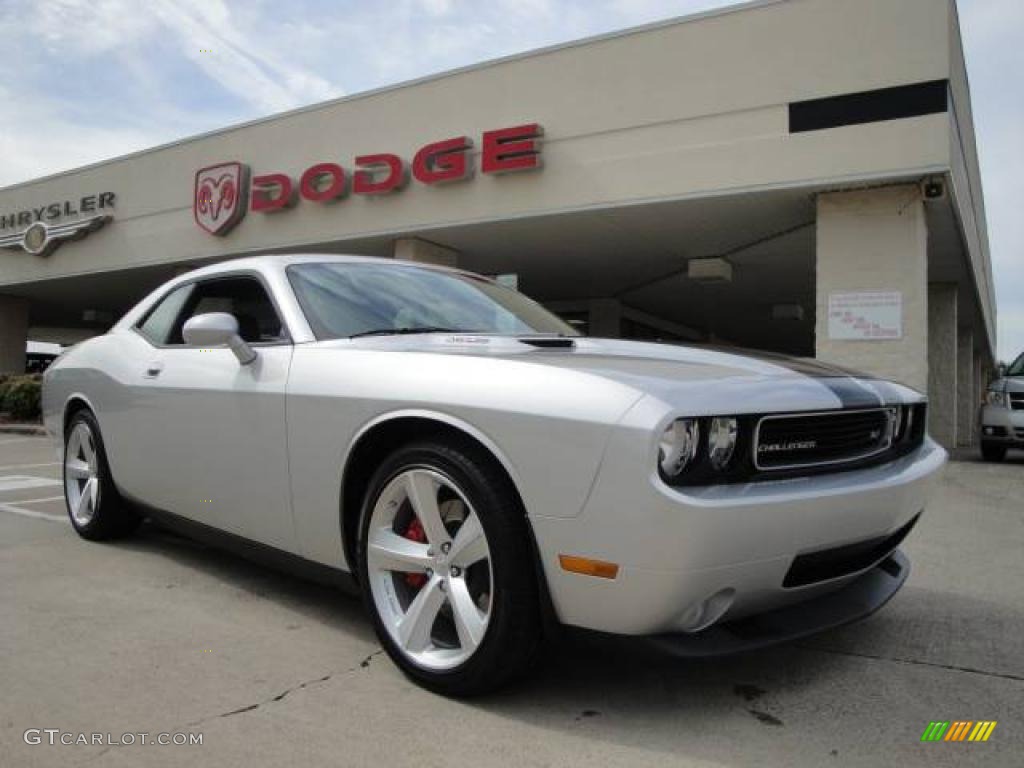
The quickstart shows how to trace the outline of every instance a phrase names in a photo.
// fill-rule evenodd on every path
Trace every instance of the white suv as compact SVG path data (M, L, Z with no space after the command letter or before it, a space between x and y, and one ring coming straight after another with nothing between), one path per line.
M1002 376L989 386L982 412L982 433L981 447L983 457L990 461L1000 461L1004 459L1008 449L1015 448L1024 449L1024 353L1006 369Z

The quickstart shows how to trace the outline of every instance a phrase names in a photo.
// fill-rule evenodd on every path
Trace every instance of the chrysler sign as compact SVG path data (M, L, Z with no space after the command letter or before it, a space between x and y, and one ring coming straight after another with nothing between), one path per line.
M355 156L351 170L335 162L320 162L307 167L297 179L285 173L264 173L250 177L247 166L239 162L224 162L199 169L195 177L193 211L196 224L211 235L225 235L238 223L248 210L265 214L287 210L301 200L316 204L340 200L349 194L375 196L398 192L409 184L410 178L423 185L437 185L465 180L471 177L474 169L469 153L474 143L466 135L426 144L416 152L410 164L397 154L381 153ZM484 132L481 138L480 171L485 174L498 174L539 168L541 163L539 139L543 132L539 124L527 124Z
M112 215L104 211L114 208L116 196L113 192L102 192L83 196L75 200L64 200L9 214L0 213L0 248L19 249L32 255L47 256L63 243L67 241L80 239L111 221ZM67 217L81 217L67 221ZM4 230L16 230L9 234Z

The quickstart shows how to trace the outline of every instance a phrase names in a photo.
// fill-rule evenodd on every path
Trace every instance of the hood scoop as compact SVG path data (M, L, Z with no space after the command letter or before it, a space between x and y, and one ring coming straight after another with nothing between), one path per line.
M518 342L538 348L556 348L561 349L574 347L575 343L572 338L562 337L519 337Z

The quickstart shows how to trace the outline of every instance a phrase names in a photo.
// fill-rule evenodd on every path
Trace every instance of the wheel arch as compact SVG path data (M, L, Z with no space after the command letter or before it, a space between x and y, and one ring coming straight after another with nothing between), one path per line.
M383 459L396 448L417 439L444 436L467 441L488 455L502 470L516 494L521 507L526 512L525 501L521 492L519 478L509 460L492 440L482 431L462 420L446 414L422 410L404 410L379 416L364 425L355 436L342 471L341 504L341 520L342 544L346 560L353 572L356 572L356 548L361 504L373 472Z
M90 411L98 423L99 419L97 411L90 399L85 395L79 392L74 392L65 399L60 423L61 427L60 442L62 451L68 424L74 414L81 410L86 409Z
M553 637L559 630L560 624L550 594L535 534L521 489L521 482L509 459L485 433L464 421L446 414L420 410L407 410L382 415L365 424L357 433L345 462L342 474L341 503L340 516L343 552L352 576L358 580L357 547L362 501L374 471L383 459L396 448L413 440L427 437L446 436L469 442L490 457L503 472L524 513L541 601L542 621L545 633Z

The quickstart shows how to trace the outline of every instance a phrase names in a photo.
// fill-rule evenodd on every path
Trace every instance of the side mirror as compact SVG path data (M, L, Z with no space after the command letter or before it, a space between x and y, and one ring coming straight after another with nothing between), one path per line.
M239 334L239 327L236 318L228 313L215 312L193 316L185 324L182 331L185 342L191 346L206 347L228 346L242 365L250 364L256 359L257 353Z

